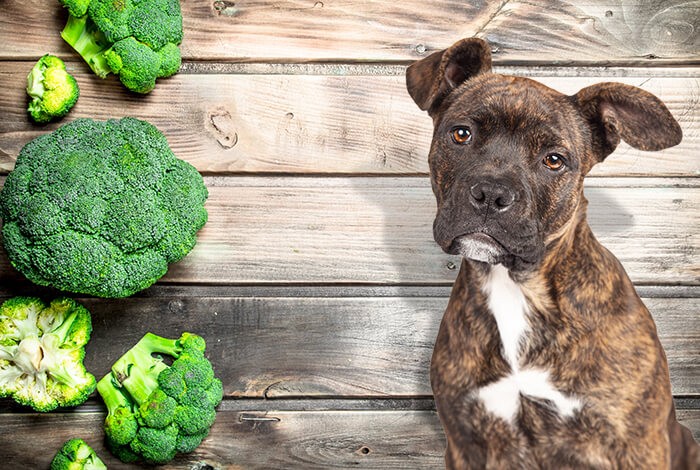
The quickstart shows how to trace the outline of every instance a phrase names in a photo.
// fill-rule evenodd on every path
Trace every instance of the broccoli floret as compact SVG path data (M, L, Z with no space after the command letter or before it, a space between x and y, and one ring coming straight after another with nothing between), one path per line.
M98 391L103 398L109 410L105 423L108 446L116 456L125 462L134 461L134 455L149 463L161 464L173 459L177 452L188 453L193 451L207 435L215 420L216 408L222 399L223 390L221 381L215 377L211 364L204 354L206 343L200 336L185 332L177 339L170 339L147 333L140 341L113 364L111 371L98 383ZM135 417L138 429L134 432L132 419L127 420L128 429L121 434L117 428L120 424L110 417L120 409L128 409ZM161 355L171 356L174 360L171 365L166 364ZM115 439L115 435L128 436L129 440L125 438Z
M46 54L33 67L27 78L27 92L31 100L28 106L28 112L33 120L38 123L45 123L57 118L65 116L76 103L79 96L79 89L76 79L66 71L65 63L58 57Z
M61 34L64 40L78 52L98 76L104 78L110 73L115 73L129 90L139 93L147 93L154 89L157 78L167 77L176 73L181 65L181 56L179 48L183 36L182 19L179 0L150 0L146 1L126 0L60 0L69 9L69 18Z
M15 297L4 302L0 307L0 396L9 396L19 403L31 407L37 411L49 411L61 406L75 406L84 402L95 389L95 378L83 366L84 348L88 341L92 330L90 314L85 308L71 299L63 298L54 300L48 305L39 299L30 297Z
M97 388L98 392L102 397L108 408L108 414L105 419L104 428L108 441L118 446L123 446L128 444L135 438L138 428L138 414L134 413L133 404L129 397L124 394L121 389L117 387L111 374L108 374L97 383Z
M146 462L154 464L163 464L168 462L174 458L177 453L177 446L178 436L180 431L176 425L172 424L162 429L144 427L140 427L136 437L130 444L131 450L142 457Z
M167 272L168 265L183 258L195 245L197 232L207 221L207 212L204 207L208 193L201 176L192 165L177 158L170 149L164 135L149 123L131 118L102 122L80 118L28 143L22 150L0 193L0 214L4 246L12 265L34 283L67 291L103 297L125 297L150 286Z
M62 5L67 8L71 16L79 17L84 16L87 12L90 0L58 0Z
M93 450L84 440L75 438L66 442L52 460L50 470L107 470L106 466Z

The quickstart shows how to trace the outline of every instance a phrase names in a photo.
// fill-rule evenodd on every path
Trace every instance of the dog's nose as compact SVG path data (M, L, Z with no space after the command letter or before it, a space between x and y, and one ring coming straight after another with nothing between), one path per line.
M491 208L497 211L505 211L515 202L516 196L514 191L509 187L502 183L494 181L483 181L475 184L470 187L470 202L476 208L483 211Z

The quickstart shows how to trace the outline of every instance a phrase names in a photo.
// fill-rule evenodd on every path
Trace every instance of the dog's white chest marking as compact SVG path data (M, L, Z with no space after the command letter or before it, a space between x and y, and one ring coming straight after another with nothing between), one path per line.
M521 368L519 362L520 343L527 337L528 327L527 316L529 309L526 299L521 289L510 277L506 268L498 265L493 267L486 284L483 289L488 299L488 306L496 321L503 348L504 357L511 367L512 371L510 375L479 389L476 394L489 412L510 422L514 420L520 408L521 395L537 400L547 401L564 417L571 417L581 406L580 400L565 395L555 388L548 371L534 368Z

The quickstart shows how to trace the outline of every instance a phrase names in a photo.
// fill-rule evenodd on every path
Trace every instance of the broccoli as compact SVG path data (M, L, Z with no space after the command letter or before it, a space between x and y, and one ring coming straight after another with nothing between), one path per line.
M153 464L163 464L173 459L177 453L188 453L197 448L213 424L216 416L215 408L222 400L223 390L221 381L215 377L211 363L204 355L206 344L200 336L185 332L177 339L169 339L148 333L133 347L114 363L109 373L98 382L97 389L107 406L108 412L104 425L108 448L125 463L140 459ZM161 354L175 358L170 366L165 363Z
M168 265L183 258L195 245L197 232L208 221L204 204L208 193L201 176L192 165L177 158L170 149L164 135L149 123L131 118L101 122L82 117L28 143L20 152L14 169L7 177L0 195L0 216L3 220L3 243L12 265L34 283L67 291L111 298L128 296L150 286L166 273Z
M59 0L69 10L69 17L61 35L65 41L75 49L99 77L104 78L111 73L117 74L126 88L137 93L147 93L154 89L157 78L168 77L176 73L181 65L181 55L179 47L183 36L182 18L179 0Z
M95 377L86 370L83 364L84 348L92 331L90 313L82 306L70 298L55 299L48 305L37 298L27 297L15 297L0 304L0 396L10 396L21 404L42 412L49 411L61 406L75 406L83 403L95 389Z
M28 106L28 112L33 120L38 123L45 123L57 118L65 116L75 104L79 96L79 89L75 78L67 72L64 62L58 57L47 54L40 58L27 77L27 92L31 100Z
M52 461L50 466L50 470L107 470L106 466L89 445L81 439L76 438L65 442Z

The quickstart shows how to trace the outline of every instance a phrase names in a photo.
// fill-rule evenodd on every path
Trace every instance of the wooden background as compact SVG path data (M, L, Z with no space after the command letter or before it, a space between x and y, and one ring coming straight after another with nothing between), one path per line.
M176 459L165 468L197 469L222 468L440 468L445 441L433 405L427 372L433 343L459 260L442 253L431 239L434 202L427 177L426 159L431 133L430 119L416 108L404 89L405 65L461 38L475 35L491 41L496 71L532 77L569 94L593 82L616 80L642 87L664 100L685 131L681 145L663 152L644 153L623 145L588 179L589 218L597 237L621 259L656 319L668 355L679 417L700 438L700 157L700 1L492 1L182 0L185 33L182 70L145 97L127 93L115 77L99 80L58 36L67 15L53 0L3 0L0 23L0 183L23 144L58 125L38 126L28 123L24 88L28 71L39 56L50 51L64 58L81 86L81 99L64 122L80 117L103 119L128 115L149 120L164 132L177 155L195 165L206 177L210 218L195 249L152 288L122 301L80 298L93 314L94 331L85 362L96 377L148 330L171 337L186 329L206 336L210 357L225 385L225 398L210 436L196 452ZM126 468L103 448L101 425L105 409L96 397L78 408L40 415L0 399L0 461L8 468L45 468L62 442L70 437L84 437L112 468ZM9 266L6 256L0 252L0 300L19 294L58 295L30 285Z

